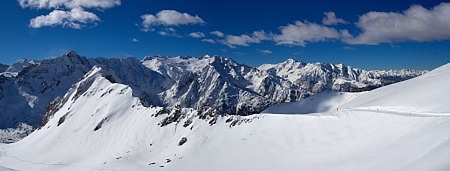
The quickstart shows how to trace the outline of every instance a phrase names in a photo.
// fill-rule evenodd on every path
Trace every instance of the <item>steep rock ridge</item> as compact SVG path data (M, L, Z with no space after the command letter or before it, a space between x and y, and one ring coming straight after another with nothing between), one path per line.
M160 106L164 105L160 99L157 95L167 89L173 84L173 80L167 78L159 73L149 69L143 65L140 61L135 58L130 57L128 58L96 58L90 59L91 63L100 66L113 75L105 76L112 82L123 84L130 86L133 90L133 96L140 98L144 105L156 105Z

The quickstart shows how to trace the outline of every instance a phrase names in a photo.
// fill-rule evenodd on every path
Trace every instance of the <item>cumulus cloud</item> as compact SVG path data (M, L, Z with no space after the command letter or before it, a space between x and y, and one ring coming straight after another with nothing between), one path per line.
M119 0L18 0L19 4L22 8L43 9L55 9L48 14L36 17L30 20L29 26L32 28L40 28L46 26L59 26L80 29L90 24L95 26L100 19L98 16L91 12L84 10L93 8L96 9L102 9L111 8L115 6L119 6L122 2Z
M302 46L306 46L307 42L317 42L329 40L334 39L339 39L342 37L340 32L333 28L328 27L314 23L297 21L296 20L295 24L289 24L285 26L280 27L281 34L274 35L273 39L277 45L287 45Z
M342 40L345 42L351 44L358 44L377 45L381 43L385 43L406 42L410 41L415 42L425 42L441 40L450 40L450 3L442 3L430 9L427 9L419 5L413 5L408 9L400 13L398 12L370 12L360 16L356 26L362 30L362 33L355 38L350 37Z
M335 13L331 11L329 11L324 13L325 17L322 19L322 23L325 25L331 25L344 24L348 24L348 22L341 18L337 18Z
M193 16L189 14L185 13L183 13L173 10L162 10L155 15L149 14L142 15L141 18L143 20L141 24L143 28L143 29L148 31L150 29L154 26L160 26L158 25L167 26L176 26L183 25L198 24L202 24L206 22L197 15Z
M205 42L214 44L217 42L215 40L211 39L202 39L202 42Z
M29 26L33 28L40 28L44 26L55 26L60 25L64 27L69 27L77 29L79 29L89 23L94 23L95 25L95 22L100 21L99 17L94 14L90 12L85 11L81 8L75 8L69 11L55 10L51 12L47 15L42 15L30 20L30 22Z
M214 31L212 32L209 33L211 34L221 38L225 36L225 34L219 31Z
M262 31L256 31L251 34L253 35L249 35L243 34L239 36L233 35L226 35L223 40L220 40L221 43L230 47L231 48L236 48L236 46L249 46L250 43L259 43L264 40L270 40L270 38L265 32L261 30Z
M201 38L205 37L205 34L201 32L193 32L189 34L190 37L197 38Z
M265 50L257 49L259 53L260 53L264 55L272 54L272 51L268 50Z

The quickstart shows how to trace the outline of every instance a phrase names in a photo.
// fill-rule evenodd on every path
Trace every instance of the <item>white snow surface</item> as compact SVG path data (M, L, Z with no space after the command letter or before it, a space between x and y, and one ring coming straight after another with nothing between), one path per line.
M330 90L317 94L313 95L302 100L298 102L282 103L272 106L260 113L283 114L302 114L321 113L339 111L339 106L353 99L359 95L366 92L359 93L339 92Z
M406 113L410 112L421 113L425 113L446 114L450 113L450 106L445 102L449 102L448 95L450 95L450 64L443 65L445 66L440 67L425 75L423 75L413 79L401 82L380 88L375 91L369 92L342 106L344 108L361 108L365 109L370 108L382 108Z
M239 119L244 122L233 127L225 121L228 117L218 118L217 124L211 126L206 122L195 117L192 124L187 127L173 123L161 128L158 123L168 115L153 116L162 109L158 107L143 107L137 98L133 97L131 87L111 82L102 77L101 69L90 73L84 80L94 80L92 84L83 94L76 98L77 86L73 87L66 95L65 99L69 99L42 129L36 131L21 141L11 144L0 144L0 166L17 170L203 170L344 170L450 170L450 106L446 97L450 94L450 63L423 76L361 94L343 94L331 92L311 97L332 105L330 110L317 109L318 113L297 115L281 114L273 107L269 113L247 116ZM293 110L282 109L290 113L306 109L310 102L300 102L298 104L286 105ZM195 116L197 111L183 108L180 112L187 116ZM187 137L186 143L181 146L177 145L182 137ZM181 119L179 123L184 123L187 117ZM100 129L93 131L100 124Z
M0 165L0 171L15 171L13 170L8 168L2 167Z

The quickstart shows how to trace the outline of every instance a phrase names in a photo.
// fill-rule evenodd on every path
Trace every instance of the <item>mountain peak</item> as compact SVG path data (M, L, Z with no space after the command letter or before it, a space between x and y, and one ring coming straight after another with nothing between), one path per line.
M298 62L296 60L292 58L288 58L285 62L287 63L291 63Z
M78 53L73 50L72 50L68 52L63 55L71 58L74 57L79 57L79 55L77 54Z

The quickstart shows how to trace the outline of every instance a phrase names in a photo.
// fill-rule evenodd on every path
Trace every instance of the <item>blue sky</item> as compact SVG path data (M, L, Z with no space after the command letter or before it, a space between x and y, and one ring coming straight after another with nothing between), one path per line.
M11 64L23 58L40 59L59 56L70 50L75 50L81 55L89 57L124 57L133 56L141 60L144 56L160 55L173 56L202 56L206 54L229 57L240 63L255 66L265 63L278 63L290 58L307 62L321 62L340 63L364 69L432 69L450 62L450 3L443 1L396 1L384 0L367 2L363 1L347 0L333 2L317 0L313 1L271 0L250 1L232 0L222 1L194 0L134 0L130 1L110 0L7 0L0 7L0 39L0 63Z

